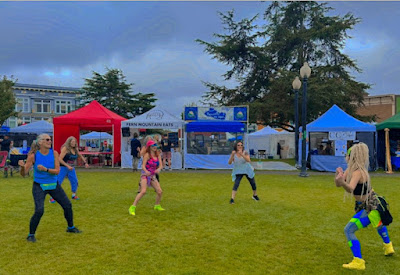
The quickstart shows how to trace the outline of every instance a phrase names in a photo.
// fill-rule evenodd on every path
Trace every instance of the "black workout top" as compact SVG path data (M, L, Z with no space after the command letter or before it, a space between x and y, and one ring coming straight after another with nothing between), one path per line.
M78 156L77 154L67 153L66 153L63 159L63 161L67 164L71 166L74 166L74 164ZM61 166L65 166L64 165L60 163Z
M368 190L368 183L366 182L362 183L358 183L356 187L353 192L353 195L365 195L369 193L370 190ZM363 194L362 193L363 191Z

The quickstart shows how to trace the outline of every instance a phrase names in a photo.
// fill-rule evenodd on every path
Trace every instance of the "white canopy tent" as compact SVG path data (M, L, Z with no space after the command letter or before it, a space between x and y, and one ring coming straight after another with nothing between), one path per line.
M255 154L260 150L264 150L267 156L277 157L277 146L280 142L282 153L282 158L294 158L295 148L294 134L286 131L282 132L277 131L273 129L269 126L267 126L262 129L256 132L252 133L248 135L248 147L249 151L253 150Z
M158 129L173 130L177 131L184 128L184 121L176 117L163 109L158 107L154 107L154 108L143 114L134 118L121 122L121 128L124 129L129 128L129 136L124 137L124 133L122 134L121 141L121 168L132 168L132 157L130 153L130 141L132 138L134 132L138 132L139 129ZM172 164L172 169L183 169L183 146L181 141L181 144L180 152L172 152L172 156L171 160Z

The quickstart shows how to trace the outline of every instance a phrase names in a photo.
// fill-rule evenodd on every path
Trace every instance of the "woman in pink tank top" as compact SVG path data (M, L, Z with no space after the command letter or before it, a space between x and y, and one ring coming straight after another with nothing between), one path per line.
M133 203L129 208L129 212L132 216L136 214L136 206L139 201L146 193L147 187L151 186L155 189L156 193L156 202L153 210L161 211L166 210L161 207L160 203L162 195L162 190L158 181L155 174L159 174L162 169L162 165L161 156L158 151L157 144L153 140L149 140L146 145L146 152L143 158L143 162L142 166L140 187L140 191L137 195Z

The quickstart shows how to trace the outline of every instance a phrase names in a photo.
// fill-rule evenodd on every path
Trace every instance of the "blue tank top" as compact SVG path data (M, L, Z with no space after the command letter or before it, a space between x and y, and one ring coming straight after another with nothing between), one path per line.
M34 172L34 182L39 183L42 189L45 190L52 190L56 188L57 182L57 175L54 175L49 173L45 171L40 171L37 167L38 165L42 165L47 168L50 169L54 169L55 167L54 150L50 149L48 154L46 155L41 154L38 150L35 155Z

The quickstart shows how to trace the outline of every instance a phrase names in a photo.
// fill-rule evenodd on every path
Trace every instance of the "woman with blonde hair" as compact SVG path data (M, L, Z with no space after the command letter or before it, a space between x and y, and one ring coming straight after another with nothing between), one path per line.
M79 156L85 164L85 168L89 167L87 162L85 158L81 155L78 149L78 144L76 139L74 136L70 136L62 146L61 151L59 158L60 166L60 172L57 179L58 184L62 184L65 177L68 177L71 187L72 194L71 198L74 200L79 200L79 197L77 195L78 181L75 168L75 162ZM53 198L50 198L50 202L53 203L55 202Z
M35 233L44 211L44 204L45 196L49 194L61 205L64 211L64 216L68 223L67 232L72 233L80 233L81 231L73 225L73 218L72 205L61 186L57 182L57 175L60 169L59 161L57 152L51 149L52 145L50 136L46 134L41 134L33 144L27 158L26 163L22 160L19 161L21 175L25 176L27 171L33 166L34 174L34 178L32 190L35 206L35 211L30 221L30 231L26 241L32 242L36 242Z
M156 177L157 173L158 175L162 169L162 165L161 156L158 151L156 142L152 140L148 140L146 144L147 150L143 158L140 187L141 189L137 195L133 203L128 210L131 215L136 215L136 207L141 198L146 194L147 186L151 186L155 189L156 193L156 200L154 210L162 211L166 210L161 207L160 203L162 195L162 190L160 185Z
M376 228L383 241L384 254L387 256L394 254L394 250L388 234L387 227L382 222L380 214L377 209L380 203L377 195L372 188L368 171L369 163L369 151L367 145L363 143L359 143L350 148L346 157L348 163L348 167L345 172L340 166L336 170L335 183L337 187L343 187L345 191L352 194L355 199L355 214L346 226L344 230L347 240L353 254L353 261L348 264L343 264L343 267L348 269L365 270L365 261L362 259L360 241L355 237L355 232L360 229L367 227L370 223Z

